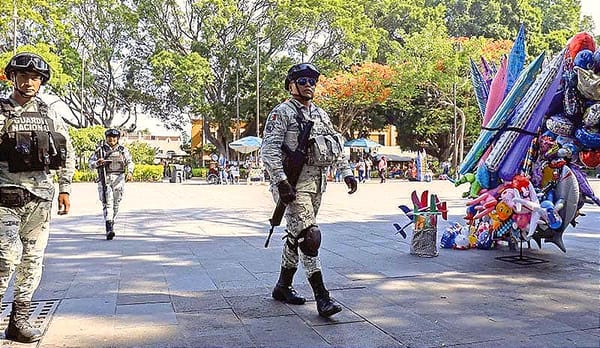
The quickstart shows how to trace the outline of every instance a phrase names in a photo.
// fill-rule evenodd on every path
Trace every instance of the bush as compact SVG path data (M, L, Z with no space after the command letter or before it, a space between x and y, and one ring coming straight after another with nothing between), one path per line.
M134 168L133 177L133 181L153 182L157 182L162 181L164 168L163 165L154 165L140 164L136 164Z
M204 167L201 167L197 168L192 168L192 175L193 177L206 178L208 170L208 168Z
M97 177L97 171L95 171L87 169L88 170L75 170L73 178L73 182L91 182L96 181Z

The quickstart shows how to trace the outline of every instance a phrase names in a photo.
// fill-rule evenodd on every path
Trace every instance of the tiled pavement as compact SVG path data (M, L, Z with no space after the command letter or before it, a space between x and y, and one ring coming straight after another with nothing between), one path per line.
M104 240L100 207L95 184L75 184L72 196L72 210L69 216L53 216L51 238L47 249L43 278L33 300L56 303L40 347L428 347L445 346L472 347L600 347L599 264L600 208L586 205L578 227L565 233L566 255L550 243L524 252L549 262L524 267L500 261L496 257L516 254L505 246L495 250L442 250L437 258L419 258L409 254L409 244L394 233L392 222L408 222L396 206L409 203L410 191L428 189L449 203L451 221L461 221L465 201L459 198L462 191L445 182L420 183L398 182L362 184L356 194L348 196L342 184L330 184L318 219L324 236L321 252L326 284L345 310L328 320L318 317L304 273L297 273L295 283L298 290L312 300L303 306L285 305L270 299L270 291L278 275L283 229L277 229L267 250L263 246L273 203L265 185L214 186L191 180L183 184L157 183L129 183L113 242ZM14 343L2 340L4 346L35 346ZM591 182L596 192L600 193L600 181ZM3 301L12 301L10 288ZM440 233L447 222L441 221Z

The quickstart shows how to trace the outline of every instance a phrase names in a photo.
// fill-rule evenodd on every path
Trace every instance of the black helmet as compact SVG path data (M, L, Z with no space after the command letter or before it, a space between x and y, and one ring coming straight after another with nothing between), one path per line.
M11 59L5 68L4 71L6 77L10 79L10 74L15 71L32 71L37 73L42 76L42 84L46 83L50 80L51 74L49 66L43 58L36 54L27 52L23 52L15 55Z
M112 128L105 131L105 137L110 137L108 136L115 137L120 137L121 134L119 130Z
M320 74L318 70L313 64L309 63L301 63L293 66L288 70L288 73L285 79L285 89L289 91L289 86L290 82L298 78L302 77L306 77L313 78L318 81Z

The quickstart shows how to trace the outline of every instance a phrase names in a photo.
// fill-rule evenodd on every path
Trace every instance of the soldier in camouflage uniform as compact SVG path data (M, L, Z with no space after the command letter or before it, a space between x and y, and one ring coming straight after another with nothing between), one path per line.
M69 195L71 182L74 171L74 154L67 128L59 115L36 96L38 91L50 78L50 67L40 56L30 53L19 53L10 60L4 71L7 78L12 82L13 91L8 99L0 99L1 112L0 118L0 299L5 292L15 267L14 300L8 326L5 332L5 338L26 343L38 341L42 334L39 329L32 327L28 320L30 302L41 278L43 258L49 235L49 226L52 202L55 192L52 170L57 170L59 189L58 199L59 215L68 214L70 207Z
M333 166L340 169L351 194L357 190L357 182L343 153L343 138L334 128L326 112L311 102L320 73L313 64L303 63L291 67L285 80L285 89L290 92L291 98L275 107L269 115L265 127L261 151L262 159L271 177L271 190L276 201L279 199L286 204L287 237L285 242L279 279L272 293L273 298L287 303L300 305L305 303L305 299L297 294L292 285L293 277L301 260L310 284L313 290L319 315L328 317L343 310L330 296L323 282L320 260L318 255L321 239L321 233L316 221L316 217L326 185L326 178L328 167ZM290 184L286 172L286 157L298 147L300 131L309 121L313 121L306 161L295 187Z
M114 226L114 222L118 212L120 203L124 194L125 181L131 181L133 176L134 166L131 155L127 148L119 144L120 132L116 129L108 129L105 133L106 141L102 143L89 159L89 166L93 169L98 169L99 175L98 184L99 198L103 205L103 213L105 221L106 237L107 240L111 240L115 237Z

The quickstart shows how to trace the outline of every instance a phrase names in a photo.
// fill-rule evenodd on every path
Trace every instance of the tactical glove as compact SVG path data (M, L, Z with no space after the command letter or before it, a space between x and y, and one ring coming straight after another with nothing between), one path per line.
M280 198L283 203L288 204L292 202L296 199L296 191L294 187L292 187L288 180L283 180L277 184L277 186Z
M344 178L344 182L345 182L347 186L350 191L348 191L348 194L353 194L357 189L357 181L353 175L349 175Z

